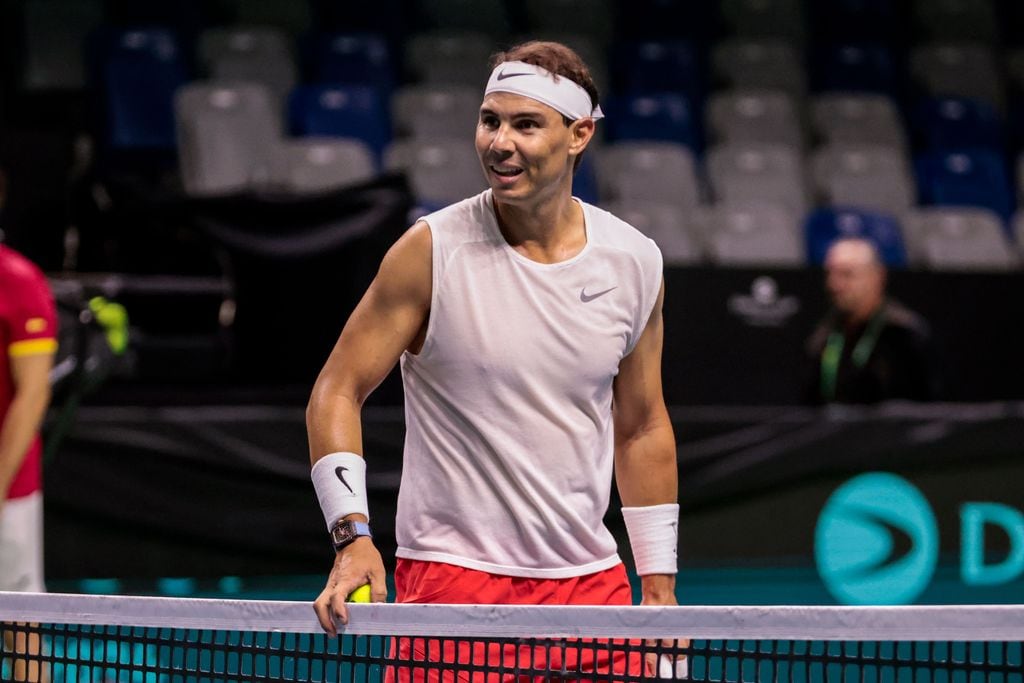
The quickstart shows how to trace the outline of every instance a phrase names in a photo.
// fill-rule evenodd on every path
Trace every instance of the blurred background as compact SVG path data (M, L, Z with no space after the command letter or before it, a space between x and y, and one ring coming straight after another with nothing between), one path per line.
M0 0L0 163L10 178L0 222L7 243L45 270L58 299L62 328L45 464L47 579L51 590L315 597L332 558L309 478L303 409L316 374L386 249L416 216L486 188L471 141L490 54L528 38L558 39L579 51L593 71L607 116L575 179L574 195L615 212L657 241L666 257L665 392L680 443L680 600L687 603L1024 602L1024 212L1024 5L1014 0L379 0L369 3L316 0ZM822 266L827 246L841 236L862 236L876 243L888 269L888 292L929 321L937 379L932 401L812 405L805 390L817 371L806 342L829 309ZM394 372L365 409L371 514L385 560L393 560L393 519L403 436L401 384ZM825 531L837 528L878 551L871 577L852 576ZM921 495L869 515L863 509L908 489ZM857 477L877 470L897 474L896 491ZM934 520L925 530L914 526L909 508ZM623 540L617 502L606 521Z

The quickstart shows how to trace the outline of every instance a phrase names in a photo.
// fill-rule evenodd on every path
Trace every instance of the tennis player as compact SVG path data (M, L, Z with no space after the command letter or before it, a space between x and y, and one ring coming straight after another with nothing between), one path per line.
M407 433L396 523L397 555L395 582L397 601L419 603L632 604L631 590L614 539L603 523L614 472L645 605L675 605L678 506L675 438L661 392L663 261L656 245L622 220L571 196L573 173L592 140L601 115L597 90L586 64L570 48L554 42L527 42L495 56L481 106L474 142L490 189L422 218L390 249L366 294L349 319L315 385L307 411L313 482L337 551L334 567L314 607L322 626L331 635L347 620L346 596L366 583L375 602L386 599L385 570L370 531L359 410L369 394L400 360L404 384Z
M56 312L53 297L43 274L31 261L0 242L0 398L0 591L43 591L43 514L40 427L50 399L49 374L57 348L56 333ZM48 678L38 662L14 658L12 672L15 681L39 681ZM39 636L20 634L1 645L6 653L39 655ZM4 200L5 178L0 169L0 207Z

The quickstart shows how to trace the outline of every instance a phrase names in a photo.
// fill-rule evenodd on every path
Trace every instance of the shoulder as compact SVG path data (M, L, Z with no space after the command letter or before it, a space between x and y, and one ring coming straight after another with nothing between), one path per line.
M886 306L885 313L886 325L891 328L905 333L910 336L918 338L928 338L930 334L930 327L927 321L919 314L897 301L890 300Z
M25 307L35 309L52 307L52 295L46 276L34 263L19 253L0 244L0 291L16 294L11 299L20 303L18 308Z
M655 242L630 224L605 210L589 204L581 202L587 218L588 226L588 239L593 240L596 245L630 254L646 269L657 270L660 274L663 264L661 251Z
M37 286L46 282L45 277L40 269L28 259L13 249L0 245L0 279L8 286Z
M484 230L489 221L493 220L493 207L491 201L490 191L487 190L479 194L454 203L420 218L419 222L427 225L432 232L449 236L453 239L479 237Z

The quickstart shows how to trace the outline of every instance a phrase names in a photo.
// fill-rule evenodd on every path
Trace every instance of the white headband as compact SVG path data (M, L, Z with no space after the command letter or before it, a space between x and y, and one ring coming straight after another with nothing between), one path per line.
M493 92L506 92L527 97L547 105L572 120L589 117L595 119L601 119L604 115L599 107L593 107L592 100L585 89L567 77L560 77L540 67L520 61L501 62L493 71L485 89L485 96Z

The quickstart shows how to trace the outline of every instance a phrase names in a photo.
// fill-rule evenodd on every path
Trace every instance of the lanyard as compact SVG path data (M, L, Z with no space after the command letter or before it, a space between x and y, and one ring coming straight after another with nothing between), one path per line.
M821 392L826 401L835 400L839 367L845 343L845 336L841 330L834 330L828 336L821 360ZM866 366L884 326L885 318L885 304L872 317L851 353L851 357L854 367L861 369Z

